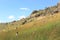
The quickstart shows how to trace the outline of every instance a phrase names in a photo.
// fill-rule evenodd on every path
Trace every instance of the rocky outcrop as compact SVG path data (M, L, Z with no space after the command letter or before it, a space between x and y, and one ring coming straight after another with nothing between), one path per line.
M49 7L43 10L34 10L31 14L31 15L24 19L22 19L20 20L22 24L24 24L30 22L34 20L34 18L37 18L43 16L41 17L48 15L54 15L56 13L60 12L60 3L59 3L55 6Z
M20 21L22 25L26 23L28 21L24 18L20 20Z

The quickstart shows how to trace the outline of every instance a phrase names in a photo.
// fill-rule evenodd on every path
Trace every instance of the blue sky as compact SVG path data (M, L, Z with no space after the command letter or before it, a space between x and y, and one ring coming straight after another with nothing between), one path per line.
M10 22L14 20L18 20L24 17L26 17L31 14L32 11L35 10L43 9L49 6L53 6L57 4L58 0L0 0L0 22Z

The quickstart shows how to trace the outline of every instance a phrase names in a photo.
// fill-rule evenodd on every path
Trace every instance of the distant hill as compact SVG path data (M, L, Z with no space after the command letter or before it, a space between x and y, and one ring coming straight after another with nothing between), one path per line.
M60 3L59 3L55 6L49 7L43 10L34 10L27 18L23 18L23 19L11 22L7 23L0 23L0 40L60 40ZM18 37L16 37L16 33L18 32Z
M33 21L37 19L36 18L42 17L41 18L45 16L53 15L59 12L60 12L60 3L59 3L55 6L50 7L43 9L45 10L35 10L30 14L32 15L30 15L26 18L24 18L20 20L15 21L7 23L1 23L0 26L1 28L0 29L3 28L8 27L9 24L9 27L16 27L19 25L24 25L25 24ZM17 26L15 26L15 25L16 25Z

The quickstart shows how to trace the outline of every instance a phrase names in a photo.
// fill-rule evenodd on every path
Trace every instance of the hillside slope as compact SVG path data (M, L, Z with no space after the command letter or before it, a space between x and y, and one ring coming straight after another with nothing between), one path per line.
M0 30L0 40L60 40L60 11L56 9L58 9L58 7L56 6L52 6L54 7L50 7L44 10L41 10L32 12L32 13L29 17L25 18L22 19L18 21L14 21L9 23L4 23L5 28L3 27L0 25L0 27L2 27L2 30ZM16 36L17 31L18 33ZM52 10L53 10L54 11L49 11ZM52 9L52 8L53 8L54 9ZM2 25L3 25L3 24L2 23Z
M25 24L18 28L17 30L5 31L0 32L0 40L60 40L60 20L59 16L60 18L60 13L50 16L46 16L44 19L38 20L36 20L32 22ZM18 37L16 37L16 33L18 30Z
M20 27L20 25L24 25L25 24L33 21L37 19L35 18L38 18L38 20L42 19L42 17L53 15L59 12L60 12L60 3L59 3L55 6L49 7L42 10L35 10L30 14L32 15L30 15L26 18L24 18L20 20L15 21L6 23L0 23L0 30L8 28L6 29L10 28L8 29L13 28Z

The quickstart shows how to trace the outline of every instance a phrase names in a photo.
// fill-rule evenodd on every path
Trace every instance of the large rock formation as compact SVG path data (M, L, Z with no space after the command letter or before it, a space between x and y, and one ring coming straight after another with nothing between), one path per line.
M24 24L32 21L39 17L49 15L54 15L56 13L60 12L60 1L59 4L58 2L56 6L49 7L42 10L34 10L31 14L31 15L26 18L24 18L20 20L20 24L24 25L22 24Z

